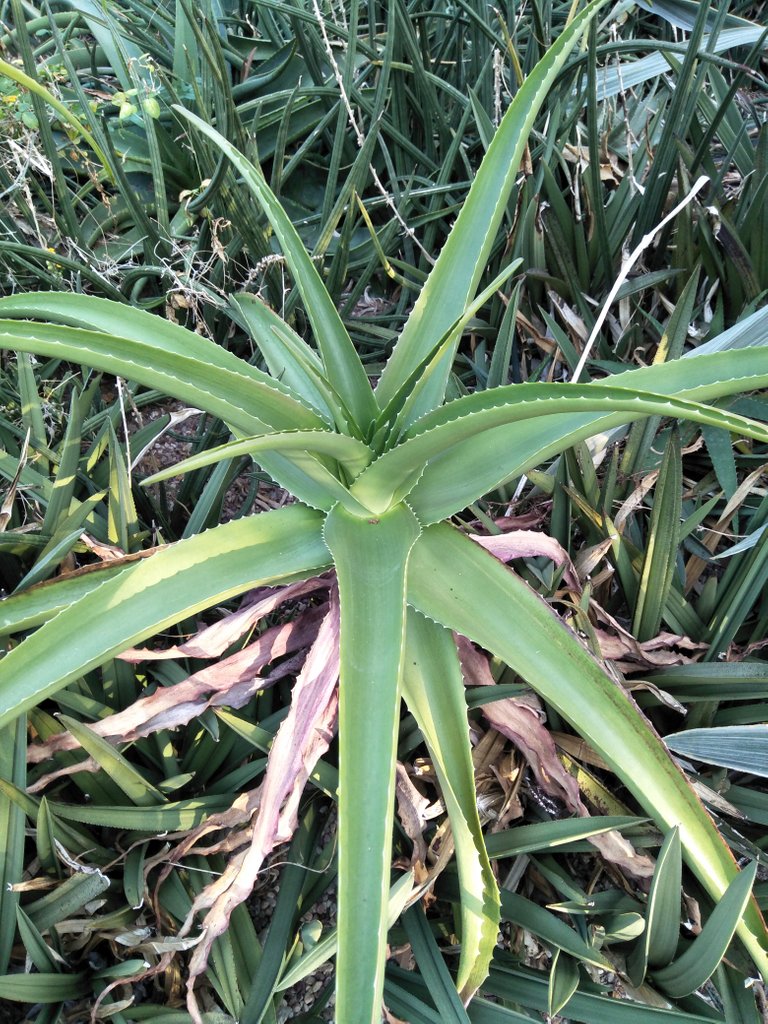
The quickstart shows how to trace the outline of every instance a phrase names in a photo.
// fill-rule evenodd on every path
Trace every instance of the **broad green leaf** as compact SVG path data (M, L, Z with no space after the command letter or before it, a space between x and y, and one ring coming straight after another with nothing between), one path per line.
M724 962L716 970L714 976L714 983L723 1004L725 1018L729 1024L762 1024L763 1016L757 1006L753 986L746 984L744 975L737 969Z
M520 87L503 118L478 171L452 230L396 344L376 391L381 407L387 406L410 375L471 302L485 269L490 251L503 218L530 130L553 82L590 21L604 4L604 0L594 0L567 25ZM450 349L443 358L442 367L412 413L414 419L441 403L454 354Z
M14 942L16 923L16 909L19 899L18 894L9 891L9 886L21 880L24 868L25 826L25 815L23 809L4 791L0 789L0 973L7 971ZM26 785L26 716L22 714L17 721L0 731L0 778L9 780L22 790Z
M420 905L413 905L403 916L403 925L421 976L428 985L431 997L440 1015L440 1019L447 1024L469 1024L469 1019L427 921L425 912Z
M17 905L16 910L19 934L27 954L38 971L43 972L61 973L59 964L38 930L21 907Z
M553 958L550 970L550 974L547 1011L550 1017L560 1014L578 987L579 981L579 969L577 960L558 949Z
M529 825L516 826L510 829L490 834L485 837L485 846L491 859L514 856L525 853L549 850L616 829L634 826L642 823L645 819L624 816L608 817L596 817L560 819Z
M342 434L319 430L301 431L272 432L259 437L248 437L206 450L157 473L142 482L147 485L179 475L222 460L267 451L287 452L304 451L331 457L345 467L351 476L356 476L371 462L372 453L368 446L355 438Z
M57 1003L84 997L92 994L92 983L88 973L67 974L38 972L31 974L14 974L0 976L0 998L13 1002L43 1004Z
M554 613L527 585L479 546L445 524L426 529L415 544L409 565L408 600L416 609L477 642L508 663L595 749L665 832L679 824L682 847L687 862L714 899L720 898L738 872L733 857L701 804L654 731L626 693L611 680ZM765 925L754 903L749 903L737 931L759 970L768 972Z
M157 350L157 359L174 357L197 364L198 370L196 376L204 381L203 371L213 368L248 379L253 385L252 397L267 398L261 386L278 395L292 397L299 407L296 412L307 411L288 387L203 336L139 308L91 296L67 292L39 292L0 297L0 317L25 320L40 320L93 332L98 338L106 339L104 357L108 355L113 344L118 357L121 340ZM319 427L326 425L315 414L312 426ZM127 379L139 381L138 377L126 374Z
M89 869L87 873L79 872L71 876L49 893L26 905L25 911L31 921L40 932L45 932L58 922L72 915L107 890L111 884L109 878L99 870Z
M243 292L231 297L229 301L235 317L244 325L263 356L272 377L283 382L302 398L304 402L321 413L331 422L341 408L341 401L332 391L323 372L322 362L316 352L283 321L281 317L259 298L251 293ZM338 429L348 428L348 424L336 422Z
M568 1003L567 1020L583 1024L711 1024L713 1016L687 1013L586 991L576 991ZM494 994L507 1001L546 1013L548 998L548 977L546 972L519 967L501 959L492 969L491 975L485 989L490 994ZM478 1024L491 1024L492 1017L469 1012L471 1019ZM718 1015L715 1020L723 1021Z
M22 579L18 584L14 593L20 592L44 580L50 576L72 550L83 533L84 527L82 524L74 529L65 529L53 536L40 553L33 567Z
M745 661L734 663L697 663L670 667L651 673L648 677L663 690L668 690L678 699L685 702L715 699L729 701L758 700L768 698L768 663L755 661Z
M357 518L338 506L328 516L324 536L336 564L341 609L339 738L339 885L336 1019L364 1024L380 1024L386 940L386 914L389 886L391 839L393 822L395 768L405 627L405 574L409 553L419 533L418 523L408 508L402 505L379 517Z
M290 507L237 520L168 547L100 585L45 624L0 661L0 724L5 724L93 668L99 666L124 649L197 612L261 585L277 585L313 575L327 568L330 560L321 536L321 515L300 505ZM72 636L77 634L78 644L72 644Z
M413 410L418 407L422 394L430 388L435 375L443 372L441 368L446 352L453 351L465 328L517 269L522 261L514 260L470 303L457 320L453 323L402 384L399 390L380 415L379 420L384 437L399 437L403 427L411 421ZM371 441L378 451L379 430Z
M430 463L407 499L422 523L438 522L502 484L517 477L582 440L599 434L604 435L633 419L628 413L600 414L556 414L496 428L462 443L460 457L450 452ZM613 387L618 379L622 388L635 389L688 401L706 402L752 388L765 387L768 382L768 347L756 343L755 347L709 354L627 371L618 377L608 378L606 383L594 382L593 387ZM434 426L450 418L450 403L412 426L411 433L419 432L427 424ZM376 462L365 472L372 472Z
M682 889L682 865L679 829L674 827L667 833L657 859L648 899L645 931L638 939L627 960L628 973L635 987L642 984L649 963L653 966L666 966L674 956L679 941L680 929L679 914L671 912L679 907Z
M478 812L463 679L454 641L450 633L411 610L407 618L406 653L403 677L403 696L427 744L449 817L455 846L461 890L461 957L457 974L457 986L464 999L474 994L486 976L498 935L499 911L498 890L485 847Z
M664 736L664 741L671 750L685 757L768 778L768 724L751 725L692 729ZM721 690L719 696L723 699L729 699L726 695L727 691Z
M601 102L669 72L669 63L662 53L653 53L631 61L623 61L616 65L607 65L602 69L598 85L598 98ZM715 53L721 53L731 49L753 45L763 37L764 31L763 26L746 23L744 27L730 28L721 31L713 43L706 35L702 43L702 48ZM664 45L668 53L677 52L684 53L687 47L686 43Z
M174 110L215 143L242 176L246 185L262 207L278 239L303 300L307 315L312 325L317 346L322 358L327 380L349 410L358 429L364 432L370 422L376 418L378 407L364 368L318 271L306 251L297 231L267 184L262 172L232 146L230 142L190 111L174 105Z
M160 330L156 335L152 330L152 321L164 322L148 315L150 322L141 336L134 336L54 323L33 323L28 321L0 320L0 346L88 365L154 388L219 417L232 428L250 435L275 429L325 429L326 425L319 415L301 403L284 387L233 355L225 365L213 353L224 350L209 341L210 352L185 352L177 339L170 343ZM53 321L60 321L53 303L44 304L27 295L27 304L21 308L29 315L46 316ZM16 313L16 305L9 311L6 299L0 299L0 315ZM180 328L184 338L204 339Z
M72 605L105 581L132 567L137 559L131 558L118 564L104 563L86 570L80 570L59 579L45 582L0 600L0 636L32 628L51 618L63 609Z
M729 429L768 441L768 429L755 421L670 397L603 385L519 384L474 393L443 406L414 425L402 443L376 460L353 485L352 492L370 508L380 511L401 499L414 484L414 478L427 463L442 456L455 467L457 482L464 476L471 476L470 465L463 457L463 443L479 437L487 440L490 431L531 419L569 414L577 418L584 412L592 412L606 417L621 414L621 421L626 422L643 415L662 414L703 422L727 422ZM497 453L497 474L505 470L507 456L503 449L487 441L487 447Z
M605 969L608 963L599 950L588 945L575 930L554 914L523 897L502 888L501 893L502 920L508 920L540 937L554 950L561 950L586 963Z
M150 807L127 806L123 807L91 806L84 804L67 804L51 801L50 806L58 819L95 826L141 832L160 833L187 830L201 823L208 815L225 810L231 806L232 798L226 795L216 795L171 802Z
M305 406L283 386L215 344L179 327L181 338L158 329L156 342L151 323L164 321L146 314L150 322L137 324L129 316L124 333L133 332L127 337L74 327L0 320L0 346L86 364L159 390L222 419L236 434L250 436L273 430L324 429L328 426L319 414ZM321 466L309 475L298 464L277 453L261 456L262 467L295 496L314 507L329 510L339 497L337 481ZM6 299L0 299L0 311L15 315L45 315L61 322L76 319L68 304L57 314L59 294L54 292L54 301L43 302L28 300L25 305L4 306ZM88 306L89 319L101 322L107 315ZM121 311L127 308L93 299ZM184 340L188 340L191 354L184 353ZM199 342L209 347L197 352Z
M658 634L668 595L671 588L677 559L682 509L682 461L679 434L673 431L667 446L654 490L653 508L647 531L644 560L640 576L634 613L632 633L640 642L647 641Z
M294 493L308 504L328 512L337 501L354 514L365 515L371 511L352 496L347 486L315 455L346 459L346 466L351 468L349 476L356 476L363 464L367 464L372 456L369 448L355 438L326 431L294 431L268 434L258 438L248 438L204 451L143 481L146 485L248 453L255 458L262 453L257 460L266 466L273 466L275 457L281 458L298 475L294 479ZM283 480L290 481L284 470L280 474Z
M754 861L734 878L719 901L699 934L680 957L667 967L654 971L654 980L671 998L678 998L694 992L706 982L724 957L749 901L758 863Z
M162 793L153 785L110 743L89 729L87 725L66 715L60 715L61 722L74 737L80 745L97 763L136 806L153 806L167 802Z

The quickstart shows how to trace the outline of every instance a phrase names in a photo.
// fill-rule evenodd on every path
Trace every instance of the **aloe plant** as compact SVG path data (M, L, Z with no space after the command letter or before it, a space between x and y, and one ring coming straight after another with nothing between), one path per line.
M455 985L467 1002L488 973L499 921L499 897L478 822L460 667L451 631L459 632L506 661L590 743L663 830L678 829L683 855L707 891L718 900L740 872L710 818L644 716L544 602L517 577L448 521L484 494L587 438L650 415L682 418L768 442L768 428L705 403L768 382L768 347L706 353L624 373L615 383L503 385L445 403L453 358L465 324L514 271L514 264L478 295L478 289L536 113L566 58L606 0L594 0L570 23L522 85L496 133L459 216L374 389L319 274L259 170L206 123L181 110L193 129L218 144L269 219L302 297L316 345L310 346L260 300L244 294L231 299L231 315L249 329L270 371L264 373L198 335L139 310L83 295L44 293L0 299L2 347L86 364L156 388L224 420L236 440L175 467L177 472L248 452L298 502L289 507L225 524L165 548L142 561L76 581L75 600L67 581L47 586L35 621L48 620L3 658L0 668L0 727L129 647L196 613L258 586L287 584L335 568L339 595L339 888L336 1019L342 1024L380 1021L388 914L396 744L400 699L404 697L429 746L451 818L461 883L461 956ZM747 906L737 932L759 971L768 978L765 926L754 901ZM242 896L219 892L191 972L188 1006L199 1021L192 987L228 901ZM5 602L6 621L26 629L29 609L22 594Z

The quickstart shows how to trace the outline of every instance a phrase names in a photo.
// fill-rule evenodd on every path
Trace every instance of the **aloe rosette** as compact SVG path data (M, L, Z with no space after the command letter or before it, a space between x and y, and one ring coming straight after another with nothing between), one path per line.
M88 671L178 621L257 586L286 584L335 568L340 601L339 786L339 888L336 1019L342 1024L380 1021L387 930L399 700L404 697L430 749L451 819L461 884L461 957L455 982L464 1000L470 998L487 974L499 924L499 897L478 820L461 672L451 630L463 634L506 662L596 750L662 830L678 829L683 856L716 901L739 875L737 864L707 813L643 715L549 607L514 574L447 520L496 487L584 439L649 415L684 418L768 442L765 426L703 403L768 383L768 346L761 345L624 372L617 383L510 385L444 403L449 374L463 325L501 281L476 294L534 119L563 63L605 1L594 0L571 22L521 87L496 132L463 208L374 390L319 274L260 171L209 126L184 110L191 129L209 135L233 164L270 221L300 292L312 328L314 348L253 296L233 297L231 314L249 330L270 371L264 373L194 333L135 309L82 295L46 293L0 299L0 343L3 347L86 364L156 388L224 420L234 435L232 443L192 458L172 473L247 452L298 501L289 507L221 525L118 570L46 587L31 618L27 594L8 600L2 610L7 628L41 625L0 662L0 724L4 725ZM759 972L768 977L765 926L755 903L750 902L736 930Z

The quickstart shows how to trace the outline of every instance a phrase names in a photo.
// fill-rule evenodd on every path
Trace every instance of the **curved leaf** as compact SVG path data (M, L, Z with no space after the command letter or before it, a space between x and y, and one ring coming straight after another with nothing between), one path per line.
M768 724L751 725L692 729L664 736L664 741L671 750L685 757L768 778Z
M422 523L434 523L449 516L505 482L519 476L578 442L624 425L631 418L625 413L602 414L598 413L559 414L497 427L462 443L460 461L455 451L432 459L407 499ZM618 379L623 387L695 402L705 402L768 384L768 345L692 357L624 372ZM450 415L450 403L410 428L414 435L427 425L437 425ZM617 378L611 377L605 382L594 382L595 387L613 387Z
M518 384L475 393L450 403L413 426L405 441L376 460L352 487L352 492L369 508L380 511L404 497L414 478L430 460L445 456L456 465L457 483L468 476L472 478L470 466L462 456L464 442L482 435L487 447L495 453L500 473L507 469L507 452L488 441L488 431L540 417L570 415L578 418L584 411L606 416L622 412L621 421L627 422L645 415L665 415L723 427L768 442L768 427L747 418L673 397L600 384ZM452 511L459 511L465 505L456 505ZM564 448L570 443L566 435Z
M301 431L297 430L271 433L259 436L243 438L199 453L145 479L143 483L147 485L218 462L223 459L271 451L280 452L307 452L331 457L343 465L352 476L357 476L371 461L372 453L367 445L353 437L328 431L313 430Z
M739 874L733 856L682 773L677 768L663 744L626 692L611 680L557 616L526 584L481 548L446 524L425 529L414 547L409 565L408 600L420 611L469 637L506 661L585 738L635 796L646 812L666 831L678 825L685 858L707 891L717 900ZM755 901L749 904L737 931L761 973L768 976L767 933Z
M417 300L378 385L376 395L382 407L388 405L405 381L462 313L473 297L486 266L489 254L506 208L528 137L540 108L557 75L591 20L604 4L605 0L594 0L569 23L519 88L493 138L451 232L426 283ZM451 348L444 355L441 369L412 412L413 419L442 402L446 382L455 353Z
M692 993L705 983L720 963L725 954L749 901L757 870L757 862L754 861L733 879L699 934L680 957L668 966L654 972L653 979L671 998L678 998Z
M259 585L277 585L313 575L327 568L331 560L321 537L322 515L298 505L234 521L160 550L156 555L107 580L44 625L0 661L0 726L9 723L24 711L127 648L190 615Z
M174 110L215 143L242 176L247 186L259 202L274 230L303 300L307 315L312 325L317 346L321 354L328 382L349 410L359 428L364 432L370 422L376 418L378 407L364 368L321 277L306 251L298 233L269 187L260 169L256 167L219 133L185 108L174 106Z
M321 429L328 427L321 418L269 378L257 379L248 371L254 369L234 356L232 366L219 366L219 361L186 354L164 343L138 339L100 331L49 323L6 320L0 322L0 346L88 365L157 389L219 417L231 427L248 434L294 428ZM186 336L197 337L191 332L183 331ZM5 300L0 298L0 313Z
M455 846L461 893L461 956L457 974L457 986L465 1000L474 994L486 976L497 940L499 921L499 893L486 850L478 814L464 687L455 644L450 632L410 610L407 621L406 654L403 677L403 696L427 744L449 817Z

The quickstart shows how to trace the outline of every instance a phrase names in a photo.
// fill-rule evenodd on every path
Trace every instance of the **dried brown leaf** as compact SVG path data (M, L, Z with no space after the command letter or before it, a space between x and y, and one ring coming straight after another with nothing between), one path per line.
M482 536L471 534L471 538L500 560L506 562L516 558L545 556L560 567L564 567L563 580L570 589L580 593L581 588L577 574L569 555L557 540L538 531L516 530L509 533L493 536Z
M205 668L172 686L161 688L151 695L140 699L123 711L89 725L96 734L116 742L129 742L162 729L173 729L184 725L210 707L226 706L236 708L245 705L257 691L273 684L282 673L276 672L266 680L258 674L275 659L306 647L315 637L323 609L311 609L289 623L269 628L252 644L228 658ZM75 749L79 746L69 733L59 733L42 744L30 746L28 753L29 762L35 763L45 760L57 751Z
M523 698L508 698L482 706L483 714L492 727L513 742L528 762L539 786L550 796L562 802L572 813L588 818L589 812L582 800L577 780L567 771L559 759L554 741L545 724L543 710L536 696L532 695ZM637 879L647 879L653 874L653 863L648 857L635 851L629 842L616 831L590 839L606 859ZM486 657L465 638L457 637L458 650L465 682L474 685L495 685Z
M194 990L195 979L205 971L212 944L227 928L231 914L250 894L266 857L277 845L290 839L297 826L297 811L302 792L315 765L328 748L335 729L338 706L338 661L339 617L338 594L334 585L331 591L329 608L307 657L304 667L295 684L289 713L282 723L272 744L249 848L231 860L222 875L198 894L179 934L183 937L191 929L196 913L204 909L208 911L203 922L203 935L190 961L187 988L187 1004L195 1024L202 1024Z
M211 658L218 657L234 643L249 632L265 617L286 601L298 599L330 585L327 577L316 577L278 588L262 588L250 595L238 611L226 615L217 622L204 628L184 643L162 650L134 648L125 651L119 656L121 660L133 663L181 657Z

